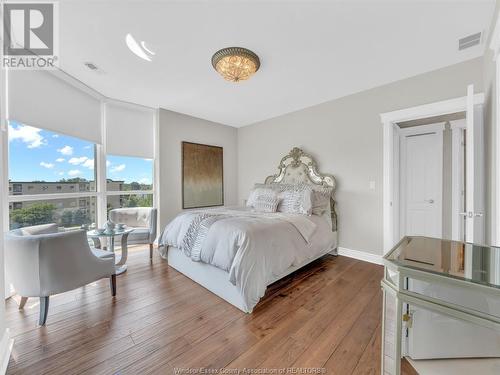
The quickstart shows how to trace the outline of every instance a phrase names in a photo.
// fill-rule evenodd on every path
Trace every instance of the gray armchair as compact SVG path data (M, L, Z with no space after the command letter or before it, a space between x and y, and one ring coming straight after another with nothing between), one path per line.
M49 296L78 288L102 278L110 278L110 283L112 296L116 296L116 282L114 253L90 248L85 231L81 230L58 232L57 224L47 224L14 230L7 233L5 239L5 256L7 280L12 283L17 292L21 297L20 310L24 307L28 297L40 297L40 308L39 325L45 325L49 306Z
M114 209L109 211L109 220L116 224L124 224L129 228L134 228L134 231L129 234L127 244L149 244L150 252L150 259L152 258L153 246L153 242L155 241L157 232L157 209L148 207L134 207L132 208L122 208Z

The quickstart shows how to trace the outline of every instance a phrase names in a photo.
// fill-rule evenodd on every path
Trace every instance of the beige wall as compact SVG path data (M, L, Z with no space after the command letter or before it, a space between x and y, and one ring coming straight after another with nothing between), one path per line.
M382 201L383 165L382 161L383 137L379 114L395 110L466 95L466 84L474 83L477 91L483 91L483 62L482 57L369 90L241 128L238 132L238 192L239 202L246 198L250 189L255 182L261 182L266 176L275 173L280 158L295 145L316 156L321 171L334 174L337 178L338 186L337 194L339 222L339 246L382 255L383 243L383 216ZM376 181L376 190L369 190L369 181Z
M159 185L160 207L160 230L178 213L182 210L182 200L181 145L183 141L214 145L223 147L224 179L224 197L225 205L233 205L237 203L237 129L205 120L166 110L159 109L159 148L160 170Z

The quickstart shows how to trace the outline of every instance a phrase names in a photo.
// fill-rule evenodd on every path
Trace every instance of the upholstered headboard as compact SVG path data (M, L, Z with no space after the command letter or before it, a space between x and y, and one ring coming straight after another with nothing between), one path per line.
M337 217L334 196L336 181L334 176L329 174L325 174L318 172L317 164L313 157L300 149L301 148L294 147L289 154L285 155L281 160L278 167L278 173L267 177L265 181L266 184L273 183L293 183L291 184L304 183L328 187L332 187L332 193L330 199L332 227L333 232L337 230Z

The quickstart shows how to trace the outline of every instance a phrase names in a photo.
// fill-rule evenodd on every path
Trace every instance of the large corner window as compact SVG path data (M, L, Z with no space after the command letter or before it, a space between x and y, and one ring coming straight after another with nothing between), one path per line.
M91 142L31 126L14 121L9 121L8 127L9 145L9 198L9 223L11 229L54 222L65 228L75 228L85 224L90 224L96 222L96 181L95 164L96 145Z
M132 207L153 207L153 160L147 158L124 156L108 155L106 161L107 183L107 205L108 211L115 208Z

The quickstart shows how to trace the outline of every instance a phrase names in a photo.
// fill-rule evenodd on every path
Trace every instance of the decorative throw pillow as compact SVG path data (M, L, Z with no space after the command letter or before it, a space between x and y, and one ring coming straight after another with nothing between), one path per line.
M332 191L332 188L323 186L303 183L298 184L280 183L273 183L269 184L259 183L254 184L254 189L271 189L279 193L289 190L293 190L300 186L306 186L312 188L311 201L311 206L312 206L310 214L321 216L330 210L330 199Z
M260 196L270 196L277 197L277 192L274 190L270 188L266 187L256 187L251 191L246 204L248 208L249 207L250 207L254 208L255 204L255 203Z
M313 186L312 197L312 214L316 215L321 216L326 212L330 210L330 199L333 188L317 186L319 187Z
M279 204L280 200L277 193L273 191L273 194L266 194L257 196L257 197L253 205L254 210L257 212L276 212Z
M311 198L312 194L312 189L310 185L306 184L299 184L293 185L285 184L281 184L280 188L284 188L285 189L278 194L280 201L278 208L278 211L286 213L296 213L300 214L311 215L312 211L312 202Z

